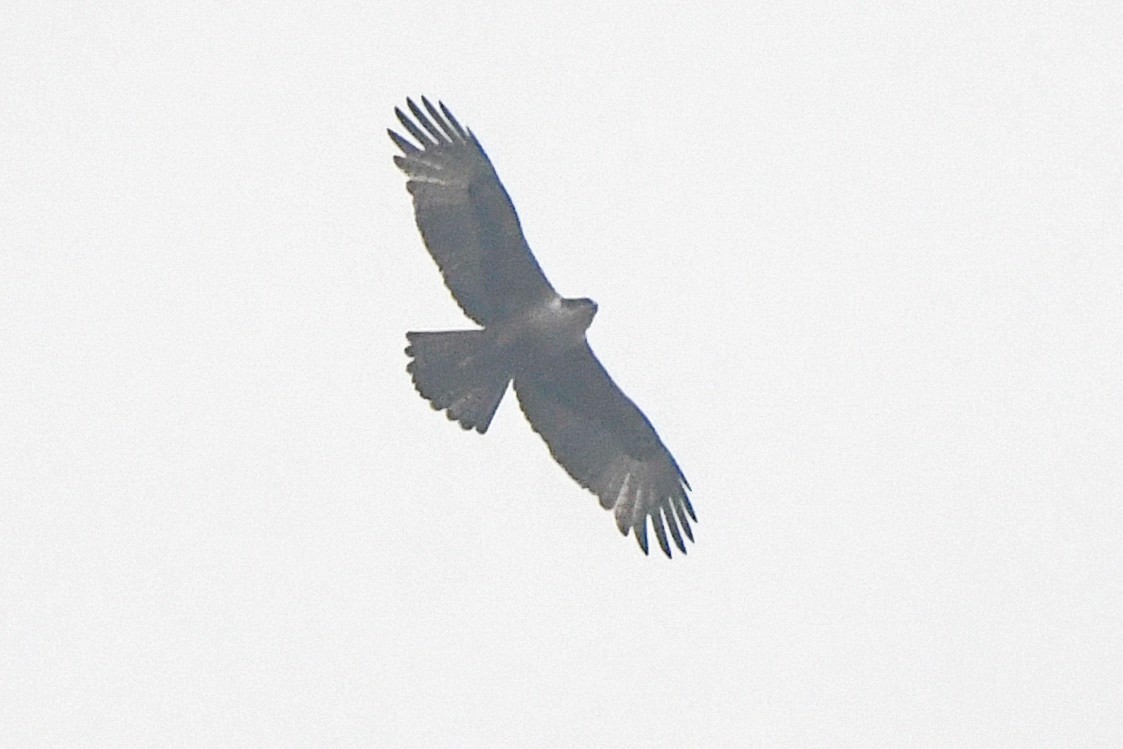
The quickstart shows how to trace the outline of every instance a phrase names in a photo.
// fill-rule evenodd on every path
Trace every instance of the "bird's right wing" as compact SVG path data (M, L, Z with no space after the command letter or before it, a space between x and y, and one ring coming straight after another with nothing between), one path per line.
M462 310L474 321L485 326L528 306L546 301L556 295L526 243L514 206L483 149L471 131L462 127L443 102L438 109L423 97L424 111L411 100L407 100L412 119L400 109L394 109L399 120L417 144L391 130L386 131L404 155L394 157L395 164L409 176L407 187L413 198L416 222L427 248L438 265L446 283Z
M580 485L597 495L603 508L613 509L618 529L625 535L631 530L645 555L648 551L647 528L648 518L663 553L671 557L667 531L680 551L687 552L683 537L694 540L689 520L697 520L688 496L689 483L645 415L618 387L587 345L564 352L539 371L515 376L514 385L520 405L534 430L545 440L553 457Z

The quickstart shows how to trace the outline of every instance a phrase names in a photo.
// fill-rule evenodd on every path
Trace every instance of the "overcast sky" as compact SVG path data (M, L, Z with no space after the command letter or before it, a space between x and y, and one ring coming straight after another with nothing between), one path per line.
M1118 746L1123 730L1123 18L1117 3L611 3L307 3L57 4L6 2L0 12L0 710L0 744L7 746L1020 747ZM423 248L385 129L407 95L443 99L484 144L515 202L531 245L556 289L600 303L589 340L618 383L647 413L691 480L699 522L687 557L645 556L553 461L508 394L487 436L461 432L416 395L405 372L404 331L468 327Z

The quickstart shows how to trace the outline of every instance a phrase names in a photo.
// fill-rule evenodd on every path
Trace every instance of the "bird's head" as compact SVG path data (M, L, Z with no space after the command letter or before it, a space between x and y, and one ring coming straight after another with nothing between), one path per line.
M580 321L582 330L587 329L590 325L597 312L598 308L597 304L592 300L588 298L577 298L573 299L563 299L564 308L572 315Z

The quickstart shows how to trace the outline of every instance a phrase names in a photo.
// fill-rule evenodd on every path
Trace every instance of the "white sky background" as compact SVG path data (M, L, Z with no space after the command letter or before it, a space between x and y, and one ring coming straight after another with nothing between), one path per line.
M83 7L7 2L0 11L0 527L0 744L11 746L1110 746L1123 735L1123 12L1116 3L756 4L715 5L366 3ZM600 302L590 339L607 368L650 417L690 478L700 522L688 557L646 557L553 461L508 394L489 435L464 434L415 395L404 369L405 330L467 327L421 244L385 129L408 94L442 98L481 139L511 193L542 265L560 292Z

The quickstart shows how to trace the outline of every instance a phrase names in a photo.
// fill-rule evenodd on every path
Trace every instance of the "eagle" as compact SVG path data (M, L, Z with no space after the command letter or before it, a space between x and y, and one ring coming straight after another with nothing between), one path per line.
M395 107L396 117L413 141L388 128L387 134L401 152L393 161L407 176L417 227L454 300L479 329L407 333L407 370L418 393L463 428L485 434L510 382L530 426L543 438L553 458L579 485L595 494L603 508L612 510L620 533L632 532L644 554L648 554L648 521L664 555L673 556L667 533L681 552L686 553L684 538L694 541L690 521L697 522L686 477L646 416L613 381L590 347L585 334L599 308L588 298L562 298L550 284L529 247L512 201L479 141L441 101L436 108L423 96L421 106L407 98L409 114Z

